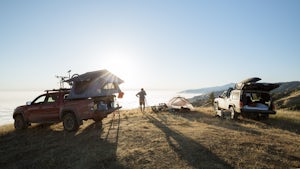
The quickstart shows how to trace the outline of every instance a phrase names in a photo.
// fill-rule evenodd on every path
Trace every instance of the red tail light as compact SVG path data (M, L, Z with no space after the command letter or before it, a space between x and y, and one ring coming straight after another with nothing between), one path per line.
M124 93L123 92L119 92L118 97L119 98L123 98Z
M240 101L240 108L242 108L244 106L242 101Z
M271 110L275 110L275 106L272 102L271 105Z

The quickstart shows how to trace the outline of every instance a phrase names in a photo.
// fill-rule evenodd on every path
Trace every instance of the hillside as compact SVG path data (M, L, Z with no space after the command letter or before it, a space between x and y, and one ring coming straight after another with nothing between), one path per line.
M196 93L203 94L207 94L211 92L218 91L222 91L228 89L230 87L234 87L235 84L234 83L230 83L225 85L219 86L211 87L196 89L191 89L182 91L179 93Z
M257 168L300 168L300 112L293 112L279 111L277 115L271 116L269 120L262 122L240 119L236 121L215 118L212 108L197 108L195 112L172 113L166 112L152 113L148 110L144 115L137 110L121 111L120 115L111 115L103 121L103 125L91 121L86 121L77 132L64 132L62 124L34 125L23 131L15 131L12 125L0 126L0 168L10 169L17 168L21 169L50 168L63 169L67 168L90 169L96 168L115 169L135 169L172 168L176 169L209 168L218 169L237 168L248 169Z
M277 108L285 108L293 110L300 110L300 82L298 81L293 81L295 82L291 82L279 83L281 84L279 88L276 89L271 92L275 104Z
M300 110L300 81L295 81L291 82L285 82L279 83L280 87L271 91L271 94L276 108L280 109L284 108L292 110ZM210 103L209 98L210 98L210 94L213 93L215 97L217 97L225 90L221 90L211 91L211 93L208 93L194 97L189 99L192 103L193 105L198 106L208 105Z

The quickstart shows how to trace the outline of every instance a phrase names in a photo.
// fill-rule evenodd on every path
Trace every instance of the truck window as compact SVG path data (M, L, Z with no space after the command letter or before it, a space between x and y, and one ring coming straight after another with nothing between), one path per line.
M52 103L56 102L57 98L57 95L49 95L47 101L47 103Z
M220 96L221 98L225 98L226 96L227 91L224 91Z
M260 93L252 93L252 100L255 101L259 101L261 97L260 98Z
M43 95L39 97L34 100L32 104L39 104L44 103L45 99L46 99L46 95Z
M63 98L64 98L64 100L68 99L69 94L65 94Z

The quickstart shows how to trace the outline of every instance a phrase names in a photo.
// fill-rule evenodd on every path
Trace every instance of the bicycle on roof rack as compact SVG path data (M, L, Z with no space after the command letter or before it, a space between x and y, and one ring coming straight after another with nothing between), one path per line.
M55 77L59 79L60 89L68 89L64 87L64 83L68 83L70 87L73 85L72 81L67 81L74 78L75 78L79 76L79 74L73 74L71 77L71 70L70 70L66 73L68 73L68 76L62 76L56 75Z

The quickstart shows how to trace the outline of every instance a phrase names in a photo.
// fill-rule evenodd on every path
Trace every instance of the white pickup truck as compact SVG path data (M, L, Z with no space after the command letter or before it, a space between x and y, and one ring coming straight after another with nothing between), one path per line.
M269 92L275 88L279 87L279 84L265 83L258 83L256 82L262 79L255 77L254 78L250 78L236 84L234 89L230 88L222 93L219 97L214 99L214 108L217 115L223 117L224 115L224 110L230 111L230 115L231 119L236 119L240 114L244 117L253 117L257 119L261 118L262 119L267 119L269 116L269 114L276 114L272 100Z

